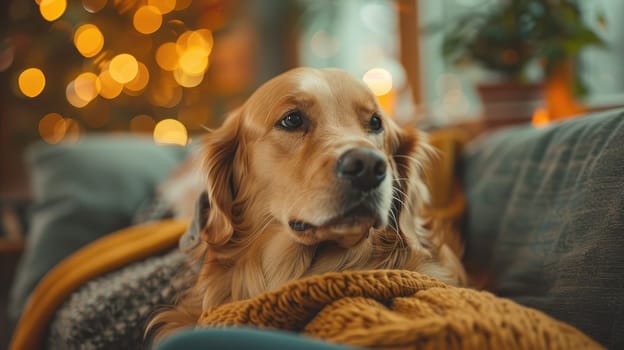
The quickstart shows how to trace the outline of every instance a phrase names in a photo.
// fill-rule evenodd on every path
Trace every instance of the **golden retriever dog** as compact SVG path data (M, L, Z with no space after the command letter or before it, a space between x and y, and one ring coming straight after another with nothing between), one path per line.
M228 116L223 125L205 136L201 150L207 197L196 219L201 230L201 242L194 255L200 267L193 285L181 296L174 307L158 314L148 325L157 339L180 328L194 326L203 310L229 302L251 298L301 277L333 271L379 269L405 269L424 273L454 285L463 284L465 274L460 262L436 232L430 232L424 228L421 210L428 197L423 173L431 153L423 134L412 128L402 129L380 109L375 97L362 82L340 70L300 68L285 73L264 84L237 110Z

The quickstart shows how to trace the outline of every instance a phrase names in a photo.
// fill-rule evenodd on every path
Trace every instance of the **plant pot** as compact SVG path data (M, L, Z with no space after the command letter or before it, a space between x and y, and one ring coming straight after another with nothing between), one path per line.
M543 84L523 84L511 82L504 82L502 83L480 83L476 86L478 94L482 103L482 115L485 120L490 121L520 121L524 120L529 121L536 109L544 105Z

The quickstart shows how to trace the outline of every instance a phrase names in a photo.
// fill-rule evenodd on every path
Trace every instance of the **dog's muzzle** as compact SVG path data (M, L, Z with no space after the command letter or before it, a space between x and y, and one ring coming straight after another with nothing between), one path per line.
M385 178L387 165L383 156L380 152L370 148L360 147L347 150L339 157L336 164L336 172L338 177L347 181L351 184L353 188L362 191L369 191L378 187Z

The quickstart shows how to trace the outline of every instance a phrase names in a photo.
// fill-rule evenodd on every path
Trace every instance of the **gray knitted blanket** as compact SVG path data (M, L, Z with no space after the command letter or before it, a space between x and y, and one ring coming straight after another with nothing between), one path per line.
M187 257L176 249L160 256L151 257L90 281L75 292L71 296L56 313L49 330L48 348L52 350L81 349L143 349L147 347L143 337L146 324L154 311L164 305L171 305L176 294L182 287L189 270L183 268Z

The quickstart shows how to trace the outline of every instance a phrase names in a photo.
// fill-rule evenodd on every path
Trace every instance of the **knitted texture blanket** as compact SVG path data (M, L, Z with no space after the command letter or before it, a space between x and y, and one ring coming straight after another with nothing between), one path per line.
M602 347L577 329L537 311L485 292L449 286L430 277L416 272L392 270L330 273L294 281L274 291L265 293L254 299L230 303L207 310L200 316L199 326L249 326L287 330L341 344L361 347L391 349L598 349Z

